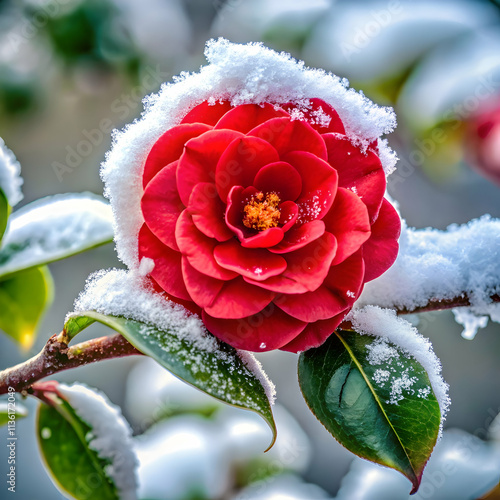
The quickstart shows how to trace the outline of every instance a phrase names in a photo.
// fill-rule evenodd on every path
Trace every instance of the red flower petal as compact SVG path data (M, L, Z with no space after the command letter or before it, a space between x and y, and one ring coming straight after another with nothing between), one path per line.
M180 253L173 250L164 245L148 228L144 223L140 230L138 238L139 252L139 258L147 257L153 260L155 265L154 268L150 274L160 286L165 291L175 297L185 300L191 300L184 284L181 269L181 257Z
M145 163L143 177L143 187L145 187L154 176L165 166L179 159L183 152L185 143L192 138L196 137L212 128L207 125L198 123L175 126L163 134L155 143L149 153Z
M213 301L222 288L225 282L208 276L199 272L193 267L189 263L186 257L182 257L182 273L186 287L191 299L199 306L203 308L209 306Z
M335 255L337 245L335 237L329 233L325 233L320 238L300 249L287 254L282 254L287 262L287 269L280 275L258 282L249 278L245 277L245 281L257 284L263 288L280 293L287 293L291 294L304 293L315 290L320 287L327 275L332 261Z
M333 205L330 210L323 219L328 231L332 233L337 239L338 246L333 265L340 263L359 249L370 237L371 231L368 212L366 207L356 194L344 188L339 188Z
M202 318L208 330L218 338L236 348L259 352L277 349L288 343L300 333L306 327L306 323L302 322L291 317L272 304L256 314L245 318L234 320L213 318L203 311Z
M287 253L297 250L312 242L322 236L325 232L325 223L320 220L316 220L297 226L295 226L285 234L285 238L277 245L269 249L271 252L280 254Z
M303 321L312 322L329 319L352 307L362 290L364 274L364 262L360 251L336 266L332 265L322 285L315 291L302 294L286 294L279 297L275 302L280 308L292 316Z
M331 208L337 190L338 180L338 175L335 169L331 165L324 161L309 153L296 151L286 155L284 159L292 165L299 173L302 179L302 191L296 202L299 207L299 222L306 222L317 219L321 219Z
M255 176L261 167L279 160L278 152L267 142L261 139L254 137L242 137L230 144L221 156L217 164L215 177L218 193L224 203L227 201L227 197L232 187L236 185L246 187L252 185Z
M294 339L286 345L281 347L281 350L297 353L305 351L311 348L318 347L336 330L344 318L346 313L343 312L333 318L326 320L321 320L313 323L309 323L305 329Z
M260 282L246 277L244 277L244 280L251 284L255 284L262 288L279 293L287 293L291 294L296 293L305 293L309 291L304 284L300 283L293 279L283 275L279 275Z
M329 319L343 311L347 307L343 298L335 294L325 286L321 285L316 291L302 294L288 294L280 296L275 302L282 310L291 316L306 322L316 322L314 321Z
M241 277L224 283L223 287L214 299L211 305L204 308L204 312L214 318L222 318L227 320L244 318L260 312L270 303L275 296L273 292L268 291L247 283Z
M274 106L268 103L264 103L263 105L249 104L240 105L232 109L224 115L214 127L216 129L220 129L225 128L241 132L245 134L262 123L272 118L281 117L286 117L290 116L287 112L281 109L274 109Z
M370 238L363 246L363 256L366 268L365 275L365 282L371 281L385 272L393 264L396 259L399 247L398 240L400 234L401 226L400 219L396 211L388 201L384 199L376 221L372 226L372 233Z
M214 183L199 183L194 187L189 200L188 210L196 227L208 237L217 239L219 241L226 241L234 235L225 223L225 207L218 195Z
M262 167L256 174L253 184L259 191L265 193L276 192L282 201L290 200L293 201L297 199L302 190L302 180L300 175L297 170L288 163L284 162L275 162Z
M153 287L156 292L160 293L168 300L181 305L189 311L200 316L201 318L202 309L196 304L191 300L183 300L175 297L165 292L151 276L148 276L147 278Z
M242 222L244 214L243 209L248 200L257 193L257 190L252 186L245 188L241 186L235 185L231 189L228 195L226 209L225 218L228 228L232 230L234 234L236 234L240 240L245 238L246 236L250 236L254 234L254 232L250 232L250 229L245 227Z
M233 140L242 136L239 132L227 130L211 130L195 138L188 141L185 146L184 152L180 158L176 176L179 195L184 204L188 205L190 195L194 186L200 182L214 182L215 170L217 164L222 154Z
M283 238L284 234L282 229L278 227L274 227L257 233L257 234L247 237L242 237L240 240L241 246L246 248L251 249L267 248L272 247L280 242Z
M335 255L337 247L336 239L331 233L325 233L320 238L300 249L294 251L288 254L283 254L287 263L287 269L283 272L283 276L290 278L303 285L309 291L313 291L320 287L327 275L332 261Z
M282 228L283 232L289 231L293 226L298 217L298 208L295 202L290 201L286 201L282 203L278 206L281 213L279 223L283 225Z
M364 284L365 266L361 249L338 265L332 265L323 284L331 291L338 296L339 300L343 301L345 308L352 306L361 293Z
M345 134L345 129L341 119L335 109L329 104L318 98L312 98L309 100L311 104L310 109L306 109L300 108L304 115L304 117L313 128L321 134L331 132ZM289 103L281 106L290 113L297 108L297 104ZM329 124L325 126L324 121L329 119L330 118Z
M190 264L198 271L211 277L222 280L229 280L238 277L236 273L223 268L217 264L213 255L214 248L218 241L209 238L199 231L194 224L191 217L185 209L177 220L175 236L181 253L186 256Z
M339 177L339 186L352 190L363 202L367 206L371 223L375 220L381 205L385 191L386 185L385 175L379 158L374 152L369 150L364 154L344 136L329 134L323 134L323 138L326 144L328 151L328 162L338 171Z
M179 250L175 238L175 226L178 218L184 207L178 195L176 184L176 171L178 160L162 169L146 187L141 202L141 208L145 221L149 228L161 242L174 250Z
M258 137L270 143L278 152L281 157L286 154L293 151L302 151L309 152L324 160L328 159L326 147L321 135L317 132L306 122L296 120L292 121L288 118L273 118L251 130L247 135Z
M181 122L182 124L187 123L193 123L197 122L214 126L224 114L232 109L230 102L226 101L221 102L216 102L215 104L209 105L207 101L205 101L196 106L185 116Z
M275 255L264 249L254 249L244 248L234 239L227 242L217 245L214 250L214 256L217 263L224 268L234 271L241 275L252 279L258 281L264 280L270 277L280 275L286 268L287 264L284 258L278 255Z

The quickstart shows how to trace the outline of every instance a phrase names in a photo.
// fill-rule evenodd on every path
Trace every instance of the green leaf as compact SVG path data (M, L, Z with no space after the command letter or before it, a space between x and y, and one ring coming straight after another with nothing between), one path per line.
M51 196L34 202L15 212L10 218L9 228L4 237L0 255L0 279L5 279L22 270L28 269L66 258L113 241L112 215L110 206L101 198L90 193L82 193Z
M433 392L426 372L416 360L392 344L386 343L392 355L378 360L370 356L380 345L381 339L339 329L321 347L303 352L299 358L299 381L304 398L314 414L340 443L355 454L374 462L396 469L405 475L413 484L412 494L417 491L425 465L437 440L441 417L439 405ZM403 388L398 396L398 387Z
M87 438L92 431L91 427L79 417L69 403L53 395L51 401L52 405L40 404L37 416L37 433L40 450L47 469L50 473L55 484L64 492L79 500L86 500L90 498L94 500L120 500L115 485L105 473L105 468L109 465L109 461L99 458L97 452L89 448Z
M48 267L39 267L17 273L9 278L0 282L0 328L24 349L29 349L35 340L39 324L46 310L50 306L53 296L53 283Z
M215 353L202 350L189 340L180 338L173 331L162 331L152 325L119 317L109 316L90 311L71 316L63 328L70 339L75 335L95 321L103 324L122 334L133 346L143 353L151 357L174 375L200 390L227 404L256 412L265 420L272 430L273 436L270 447L274 444L276 437L276 428L269 400L262 385L254 373L249 370L238 355L235 349L223 343L219 343L219 350Z
M4 233L7 226L7 222L11 211L11 208L3 191L0 188L0 243Z
M0 400L0 426L4 426L10 421L16 421L19 419L27 416L28 412L25 406L17 402L13 402L9 400ZM8 418L14 414L15 418Z

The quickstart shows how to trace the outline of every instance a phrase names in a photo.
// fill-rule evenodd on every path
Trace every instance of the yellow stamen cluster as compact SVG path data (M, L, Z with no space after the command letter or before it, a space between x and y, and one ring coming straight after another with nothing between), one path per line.
M279 222L281 214L279 209L277 208L281 200L275 192L266 193L265 197L262 191L253 196L244 208L243 224L247 227L261 231L277 226Z

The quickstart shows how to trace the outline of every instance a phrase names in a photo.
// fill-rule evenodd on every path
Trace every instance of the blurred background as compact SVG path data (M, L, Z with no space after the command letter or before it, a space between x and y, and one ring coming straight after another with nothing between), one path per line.
M399 127L388 139L400 158L397 171L389 179L389 192L400 204L401 212L410 226L444 228L452 223L464 223L485 213L500 217L500 3L493 0L355 0L0 0L0 135L22 164L24 200L20 205L54 193L89 191L103 193L98 169L111 143L111 132L140 116L143 98L181 71L197 71L204 62L203 52L206 39L222 36L234 42L259 41L343 77L377 103L395 107ZM138 442L143 499L297 499L332 498L362 500L407 498L410 486L374 469L367 468L333 440L307 409L296 383L296 355L278 352L258 355L277 387L280 445L274 455L261 456L269 438L266 428L243 412L223 409L186 390L150 363L133 359L110 361L60 374L59 380L85 382L104 391L113 402L120 405L137 434L148 431ZM499 493L490 493L500 477L499 449L483 443L493 418L500 412L500 325L490 323L472 342L463 339L450 311L420 317L419 330L432 341L451 389L452 406L445 427L462 429L445 435L441 455L433 457L436 476L421 492L421 499L500 498ZM0 368L8 367L39 351L50 335L58 331L90 272L120 265L111 245L51 265L56 287L55 299L32 350L22 354L10 339L0 337ZM19 422L18 498L61 499L41 465L34 436L34 401L27 401L31 416ZM439 472L446 453L460 464L452 475ZM97 327L81 336L104 335ZM0 472L5 473L7 465L0 455ZM470 453L457 453L459 444Z

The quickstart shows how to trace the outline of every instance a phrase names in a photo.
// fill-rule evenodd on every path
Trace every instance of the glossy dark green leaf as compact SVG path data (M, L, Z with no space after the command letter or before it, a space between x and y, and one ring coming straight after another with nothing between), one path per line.
M65 493L78 500L120 500L116 487L105 472L105 468L109 465L109 461L99 458L97 452L89 448L87 438L93 430L76 413L72 407L65 401L53 396L53 406L41 403L37 415L37 433L40 451L47 469L57 487Z
M227 404L256 412L267 422L273 432L272 446L276 438L276 428L269 400L262 385L254 373L249 370L233 348L220 342L218 352L209 352L201 349L189 340L181 338L171 331L162 331L151 325L119 317L109 316L89 311L71 317L65 325L65 332L71 338L95 321L103 324L122 334L138 350L154 359L174 375L200 390Z
M379 339L349 331L337 331L321 347L301 353L299 360L299 383L307 404L315 415L338 441L356 455L400 471L413 483L413 493L418 489L424 467L429 458L438 436L441 416L438 402L433 392L426 372L417 361L392 344L382 344ZM372 355L379 349L390 349L390 356L377 357Z
M28 414L26 407L16 401L10 401L10 397L9 400L4 400L0 401L0 426L6 425L10 421L16 421L21 418L26 417Z
M48 267L38 267L17 273L7 279L0 281L0 328L24 349L29 349L35 340L39 324L46 310L50 306L53 296L53 283Z
M11 211L11 208L3 191L0 188L0 243L4 233L7 226L7 222Z

